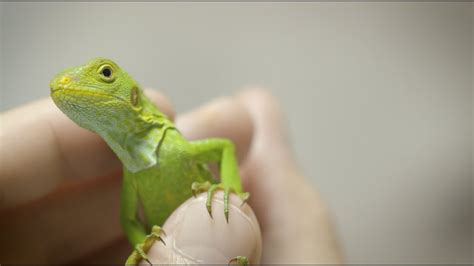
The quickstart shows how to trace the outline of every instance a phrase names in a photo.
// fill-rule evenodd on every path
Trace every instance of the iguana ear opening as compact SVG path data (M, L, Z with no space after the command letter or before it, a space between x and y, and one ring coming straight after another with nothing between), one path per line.
M136 107L138 105L139 101L139 91L137 87L133 87L131 91L131 101L132 105Z

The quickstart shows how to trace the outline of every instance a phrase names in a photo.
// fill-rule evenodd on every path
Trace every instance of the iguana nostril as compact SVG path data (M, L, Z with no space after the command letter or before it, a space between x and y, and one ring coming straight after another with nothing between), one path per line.
M64 84L64 85L69 83L71 82L71 78L68 76L63 76L59 81L59 83Z

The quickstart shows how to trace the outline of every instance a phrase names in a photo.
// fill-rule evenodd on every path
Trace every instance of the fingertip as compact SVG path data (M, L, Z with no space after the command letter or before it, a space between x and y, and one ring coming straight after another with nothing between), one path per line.
M168 218L163 227L167 234L165 238L166 246L155 243L148 254L153 263L168 263L187 262L226 263L235 256L245 256L253 263L259 263L261 257L262 247L261 232L256 218L251 208L247 204L240 208L241 200L236 195L232 194L229 199L229 206L230 212L229 223L225 221L224 209L223 192L219 191L215 193L212 203L213 219L210 218L205 206L208 193L203 193L191 198L174 211L172 215Z
M279 99L272 94L270 90L262 87L245 87L238 95L239 100L247 110L251 116L255 128L254 143L258 144L266 148L274 148L277 146L282 147L286 150L290 150L288 139L288 133L285 115Z
M267 88L259 86L247 86L242 89L238 94L238 98L246 105L251 105L264 110L270 111L274 113L281 113L281 105L279 99Z
M256 126L269 126L273 128L278 127L283 130L284 128L283 122L285 118L279 99L272 94L270 90L262 87L245 87L238 95L238 99L247 110L250 114Z
M271 92L268 88L264 86L254 85L243 86L238 94L242 96L249 95L260 95L268 97L273 97L272 93Z
M152 101L154 103L158 106L158 109L166 115L169 119L173 121L175 117L175 111L173 105L170 100L163 92L159 91L149 88L145 88L144 92L146 96L148 96Z

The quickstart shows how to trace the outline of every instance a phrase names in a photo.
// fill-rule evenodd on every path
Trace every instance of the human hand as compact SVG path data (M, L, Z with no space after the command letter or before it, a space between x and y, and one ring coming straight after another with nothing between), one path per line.
M235 110L240 113L240 120L233 120L233 123L244 121L243 126L252 128L252 141L250 150L240 167L244 187L251 195L249 203L255 212L262 229L263 237L263 253L260 263L342 263L342 254L335 235L327 208L303 174L299 170L290 145L288 139L284 116L276 99L267 92L260 90L247 90L235 97L226 100L238 106ZM193 132L197 138L204 138L209 137L209 132L199 132L206 129L201 121L212 120L214 116L227 110L225 103L217 101L196 113L201 114L196 117L194 112L177 120L177 126L187 132ZM240 228L237 239L229 236L229 240L214 244L217 248L232 246L232 251L251 258L256 255L245 249L250 245L259 252L259 239L248 236L252 228ZM195 262L198 260L188 260L179 255L184 251L179 246L181 252L173 252L172 248L166 247L157 242L149 254L152 262L165 263L160 258L172 258L173 262ZM202 205L205 194L199 203L193 205L186 210L176 210L185 219L195 220L197 215L185 215L195 212L200 212L205 221L209 221L207 214ZM176 218L165 223L166 232L170 235L180 226ZM209 231L201 232L198 225L194 231L203 238ZM168 222L172 224L170 231L166 227ZM249 210L245 210L249 217L253 218ZM220 216L220 222L224 224L224 218ZM229 226L238 227L232 221ZM224 126L229 125L224 123L219 125ZM237 230L228 230L232 232Z
M2 114L2 169L0 173L1 217L8 217L0 220L0 258L2 262L106 262L123 262L131 249L122 236L118 218L120 182L119 173L120 163L99 137L74 125L55 108L48 100ZM281 123L281 113L272 97L261 91L248 91L237 97L218 100L205 107L177 119L176 123L184 135L193 139L215 136L230 138L236 143L239 159L246 158L241 169L244 185L252 195L250 204L255 210L263 231L263 262L339 262L341 256L324 206L298 171L284 136L274 134L285 130ZM174 115L170 104L162 97L155 95L158 105L169 117ZM250 154L246 156L253 134L253 142Z

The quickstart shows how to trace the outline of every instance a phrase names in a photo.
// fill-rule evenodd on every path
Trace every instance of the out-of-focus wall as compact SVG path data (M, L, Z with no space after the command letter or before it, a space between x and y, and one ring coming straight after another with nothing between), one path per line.
M2 110L6 107L4 107L5 103L3 102L4 94L4 88L3 69L3 41L3 31L4 25L3 27L4 9L4 3L0 1L0 110ZM15 103L9 103L11 104L9 105L13 104Z
M170 96L178 111L189 110L215 97L231 94L247 84L259 84L268 88L280 98L285 109L296 153L305 171L329 203L334 213L349 263L472 262L472 82L472 3L159 3L2 3L1 28L1 111L49 95L48 85L50 78L62 68L82 63L96 56L112 57L143 84L163 91Z

